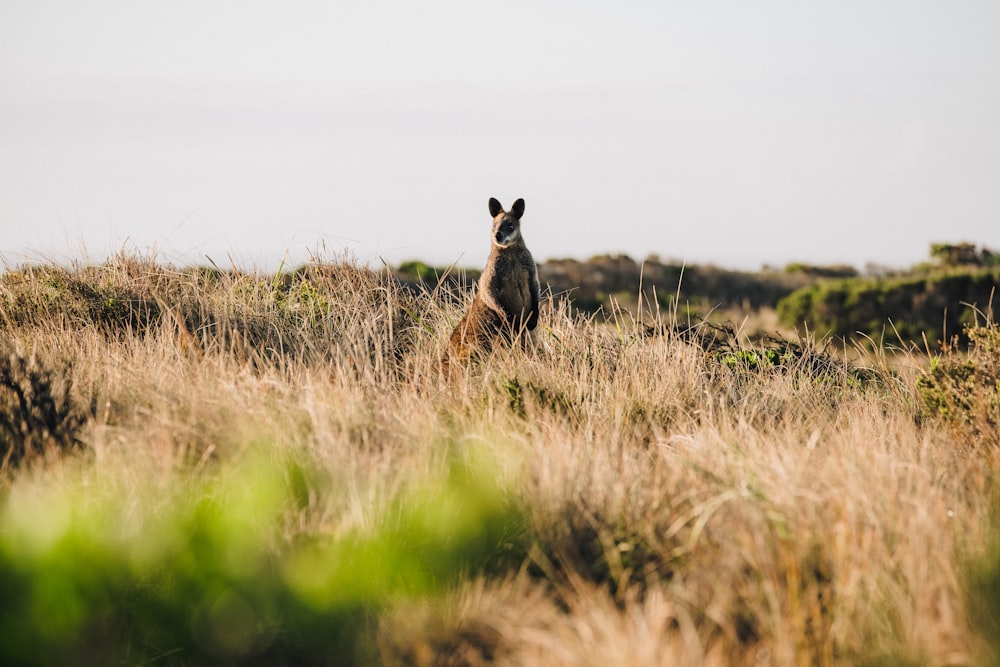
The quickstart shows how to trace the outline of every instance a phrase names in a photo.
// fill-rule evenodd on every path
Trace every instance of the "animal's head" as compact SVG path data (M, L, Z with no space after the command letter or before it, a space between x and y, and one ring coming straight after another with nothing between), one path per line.
M492 243L498 247L505 248L519 241L521 237L520 228L520 223L524 210L524 200L519 198L513 204L509 212L505 211L499 201L493 197L489 199L489 210L493 218L493 224Z

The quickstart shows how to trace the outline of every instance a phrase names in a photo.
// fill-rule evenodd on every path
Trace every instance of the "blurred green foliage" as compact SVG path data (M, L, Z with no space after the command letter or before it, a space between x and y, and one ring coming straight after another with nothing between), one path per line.
M397 597L435 595L463 576L500 563L522 534L522 515L489 473L491 462L470 456L450 464L443 478L420 480L397 498L385 515L371 518L369 529L315 531L289 538L285 518L299 512L304 487L315 473L290 457L250 456L207 479L159 497L154 492L109 490L101 479L84 479L62 486L13 485L0 508L0 664L205 664L352 664L376 662L371 630L374 614Z

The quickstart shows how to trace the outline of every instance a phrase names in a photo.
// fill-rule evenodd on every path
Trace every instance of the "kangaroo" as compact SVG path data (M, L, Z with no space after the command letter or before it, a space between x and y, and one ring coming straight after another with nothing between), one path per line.
M489 198L489 211L493 219L491 252L478 283L478 290L468 311L451 334L448 351L441 366L447 372L450 358L465 362L475 354L484 355L489 353L498 339L510 344L528 331L536 328L538 320L540 287L535 262L521 235L520 226L525 207L523 199L517 199L507 213L497 199Z

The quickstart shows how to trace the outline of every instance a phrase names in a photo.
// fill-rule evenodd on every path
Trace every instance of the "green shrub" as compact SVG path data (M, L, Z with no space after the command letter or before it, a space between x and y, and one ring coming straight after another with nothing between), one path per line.
M439 281L443 276L449 276L461 283L471 283L477 281L481 274L481 270L470 268L457 269L453 267L435 267L420 261L412 260L402 262L397 269L397 274L402 278L433 284Z
M403 276L412 277L422 281L434 279L436 275L436 270L432 267L420 261L405 261L400 264L398 270Z
M965 331L970 344L967 353L962 352L954 344L943 346L941 354L931 357L928 370L917 378L918 394L927 412L950 423L960 434L972 440L982 438L996 445L1000 445L1000 351L1000 327L990 318L985 324L968 326Z
M818 282L793 292L778 302L777 310L780 319L785 325L798 327L804 324L814 333L821 336L851 337L858 333L881 341L886 331L892 329L905 343L940 339L963 331L971 316L969 305L975 306L991 317L991 295L1000 283L1000 270L994 269L953 270L942 274L887 279L855 278ZM964 334L959 337L965 343Z

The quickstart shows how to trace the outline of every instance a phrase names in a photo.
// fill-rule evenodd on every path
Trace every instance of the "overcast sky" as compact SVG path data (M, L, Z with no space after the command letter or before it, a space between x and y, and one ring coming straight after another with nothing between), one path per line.
M349 252L364 262L418 260L479 266L489 251L488 197L526 200L523 232L537 260L620 252L745 268L796 261L904 266L924 260L930 243L968 241L1000 250L1000 1L743 1L409 2L0 0L0 257L7 266L29 260L99 260L121 248L178 264L233 261L243 268L275 268L284 256L292 263Z

